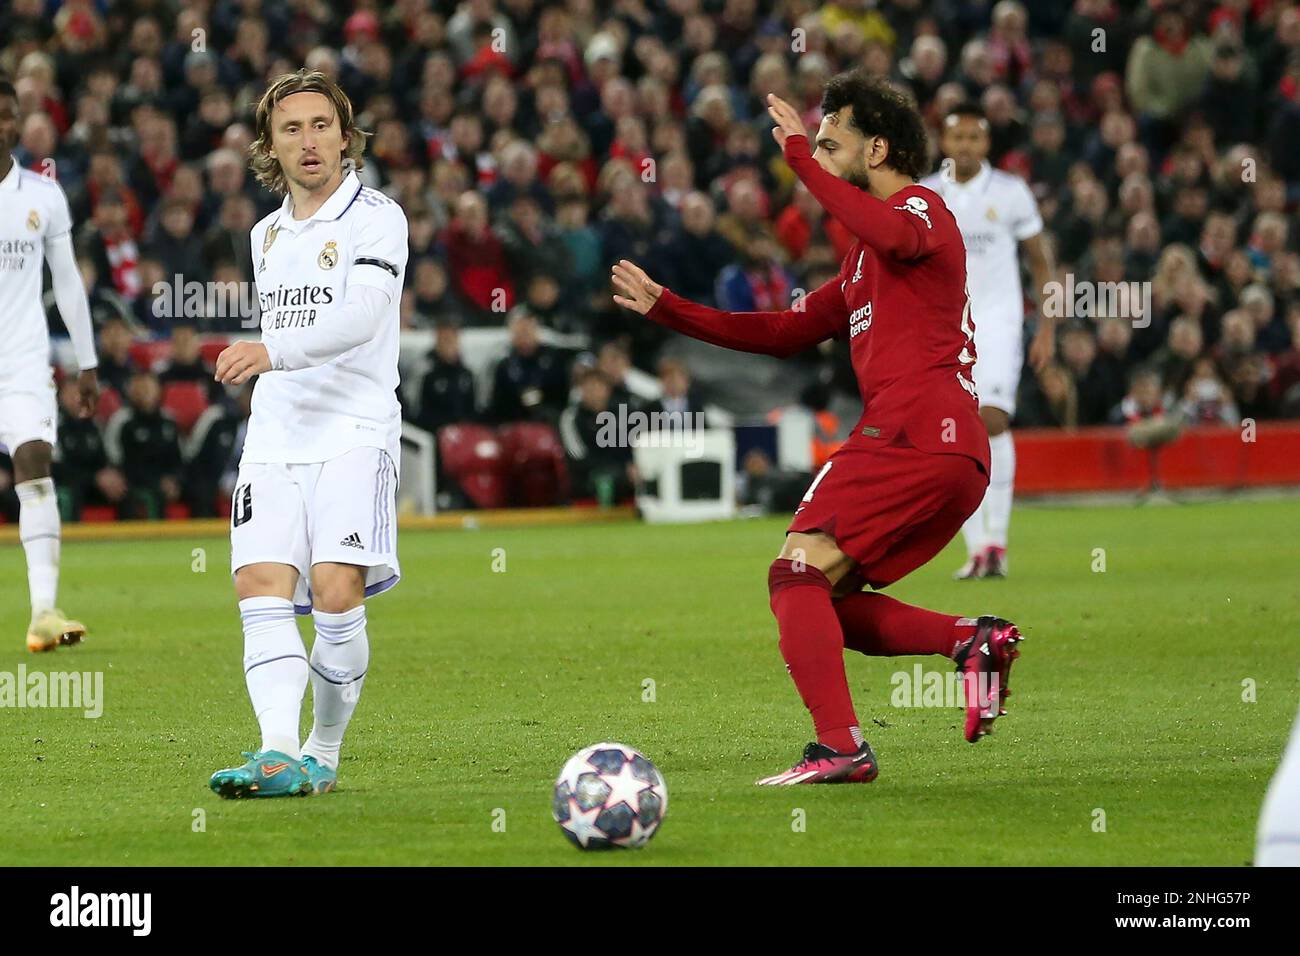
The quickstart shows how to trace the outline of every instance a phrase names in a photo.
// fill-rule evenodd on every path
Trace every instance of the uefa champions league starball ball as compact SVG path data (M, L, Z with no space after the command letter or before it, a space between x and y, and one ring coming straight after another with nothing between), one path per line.
M555 783L552 808L554 818L568 839L582 850L643 847L659 828L667 810L668 796L665 780L653 763L635 749L619 743L608 742L591 745L568 759Z

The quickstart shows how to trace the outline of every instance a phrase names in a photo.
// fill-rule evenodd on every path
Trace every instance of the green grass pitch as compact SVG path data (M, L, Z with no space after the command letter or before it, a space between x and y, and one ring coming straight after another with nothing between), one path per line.
M269 864L898 865L930 864L1241 865L1250 861L1257 810L1297 707L1300 641L1295 500L1191 504L1163 508L1017 509L1009 580L958 584L948 577L962 557L959 543L888 593L962 615L993 611L1018 621L1027 635L1006 716L993 736L973 747L961 739L958 709L891 707L891 675L917 664L947 672L939 658L847 659L859 716L882 764L879 781L867 786L755 788L754 779L789 767L810 735L809 722L782 664L767 603L766 570L783 537L780 519L666 528L635 524L401 534L404 582L370 604L371 672L345 748L338 793L306 799L223 802L207 789L207 777L257 743L241 672L242 643L224 539L65 544L61 604L91 627L86 645L39 657L25 653L26 583L19 547L0 549L0 669L103 671L105 704L98 720L67 709L0 709L0 864L251 865ZM568 844L549 816L550 784L571 752L606 738L640 747L664 771L671 797L666 823L646 850L583 854ZM206 549L206 571L194 571L194 548Z

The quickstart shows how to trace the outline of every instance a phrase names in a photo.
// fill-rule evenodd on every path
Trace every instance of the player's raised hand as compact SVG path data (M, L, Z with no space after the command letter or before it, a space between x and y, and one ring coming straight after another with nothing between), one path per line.
M651 280L640 267L628 260L622 259L613 267L611 279L616 292L613 298L614 303L644 315L653 307L663 292L663 286Z
M91 417L97 408L100 391L95 368L79 372L77 383L79 396L78 417L84 419Z
M227 385L242 385L254 376L272 370L272 365L266 348L261 342L239 341L225 348L218 356L214 377L217 382Z
M776 125L772 131L775 140L779 147L784 148L786 139L790 136L800 135L807 136L806 130L798 111L790 104L773 93L768 93L767 98L767 108L769 115Z

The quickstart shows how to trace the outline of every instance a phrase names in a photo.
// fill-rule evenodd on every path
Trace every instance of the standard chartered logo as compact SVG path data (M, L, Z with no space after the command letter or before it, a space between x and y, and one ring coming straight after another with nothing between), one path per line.
M871 325L873 314L873 304L869 302L850 313L849 319L850 338L857 336L860 332L865 332Z

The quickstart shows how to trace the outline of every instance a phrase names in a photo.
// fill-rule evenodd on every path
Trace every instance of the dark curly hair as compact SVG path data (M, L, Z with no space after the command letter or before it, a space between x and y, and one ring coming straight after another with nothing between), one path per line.
M928 139L924 124L912 98L904 92L859 69L836 75L829 80L824 90L821 105L823 115L837 112L846 106L852 107L851 126L867 137L879 136L888 141L889 147L886 164L894 169L915 179L921 178L929 169Z

